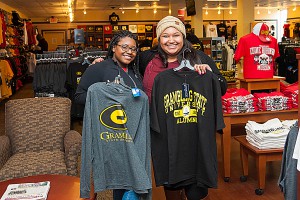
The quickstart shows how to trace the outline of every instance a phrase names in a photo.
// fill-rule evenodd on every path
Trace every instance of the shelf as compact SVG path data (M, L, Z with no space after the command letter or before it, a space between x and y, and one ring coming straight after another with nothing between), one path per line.
M107 50L110 42L112 38L118 31L125 30L129 30L134 34L137 36L139 43L140 43L146 39L150 40L151 44L153 42L152 41L155 36L155 25L149 24L145 25L81 25L77 26L77 29L82 29L84 30L85 38L85 45L89 46L90 47L96 47L100 48L104 50ZM73 30L70 30L71 40L71 42L73 37L74 39L73 33L72 35ZM134 30L130 30L133 29L134 27Z

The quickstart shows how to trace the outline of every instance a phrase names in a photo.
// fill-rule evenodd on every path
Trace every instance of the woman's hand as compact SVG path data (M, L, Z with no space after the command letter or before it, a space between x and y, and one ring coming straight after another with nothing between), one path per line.
M96 64L97 62L101 62L105 60L102 58L96 58L92 63L92 64Z
M212 70L209 65L205 64L195 64L194 67L195 71L196 71L200 74L205 74L206 72L206 70L212 71Z

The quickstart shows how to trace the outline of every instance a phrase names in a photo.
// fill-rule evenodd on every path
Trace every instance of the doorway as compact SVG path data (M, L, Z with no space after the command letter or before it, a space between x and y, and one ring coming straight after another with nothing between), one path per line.
M42 34L45 39L48 43L48 51L55 51L59 45L66 45L66 31L64 30L42 30Z

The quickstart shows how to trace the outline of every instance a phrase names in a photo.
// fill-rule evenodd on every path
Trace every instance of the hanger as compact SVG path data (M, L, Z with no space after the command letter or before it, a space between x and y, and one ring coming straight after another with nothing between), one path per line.
M191 50L187 48L183 51L183 59L178 67L177 67L172 70L177 71L178 71L184 68L185 67L191 70L194 70L194 67L190 64L189 60L186 59L184 55L184 53L187 49L190 53L191 51Z
M125 84L125 83L123 79L119 73L115 78L115 79L113 83L118 84L124 87L125 88L130 89L132 88ZM111 83L109 81L106 83Z

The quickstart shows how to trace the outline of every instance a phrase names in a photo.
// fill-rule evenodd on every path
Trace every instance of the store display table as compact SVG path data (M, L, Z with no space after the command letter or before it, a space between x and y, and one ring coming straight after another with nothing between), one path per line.
M262 195L264 191L265 186L266 164L269 161L275 161L282 160L283 148L265 149L259 149L252 145L247 141L246 136L235 136L234 139L238 141L240 144L240 152L243 172L243 176L240 177L240 181L244 182L247 180L248 172L248 155L250 155L254 157L256 161L257 174L258 182L258 188L254 192L258 195Z
M230 172L231 168L230 163L231 155L231 125L240 124L245 124L250 120L255 121L259 123L263 123L269 120L274 118L278 118L281 120L288 120L297 119L298 117L298 109L291 109L293 110L271 111L262 111L249 113L233 114L224 114L224 118L225 126L226 126L223 130L223 134L221 134L222 158L223 156L223 165L224 181L227 182L230 180Z
M45 181L50 181L50 189L48 195L47 200L88 200L86 199L80 198L80 179L79 177L63 175L38 175L36 176L31 176L22 178L18 178L0 182L0 197L3 195L6 189L9 184L30 183ZM91 198L88 199L90 200L95 200L95 194L91 192Z
M280 80L285 80L285 77L275 76L273 78L263 79L251 79L237 78L240 82L240 88L244 88L250 92L254 90L270 90L268 89L274 90L279 92L280 90Z

